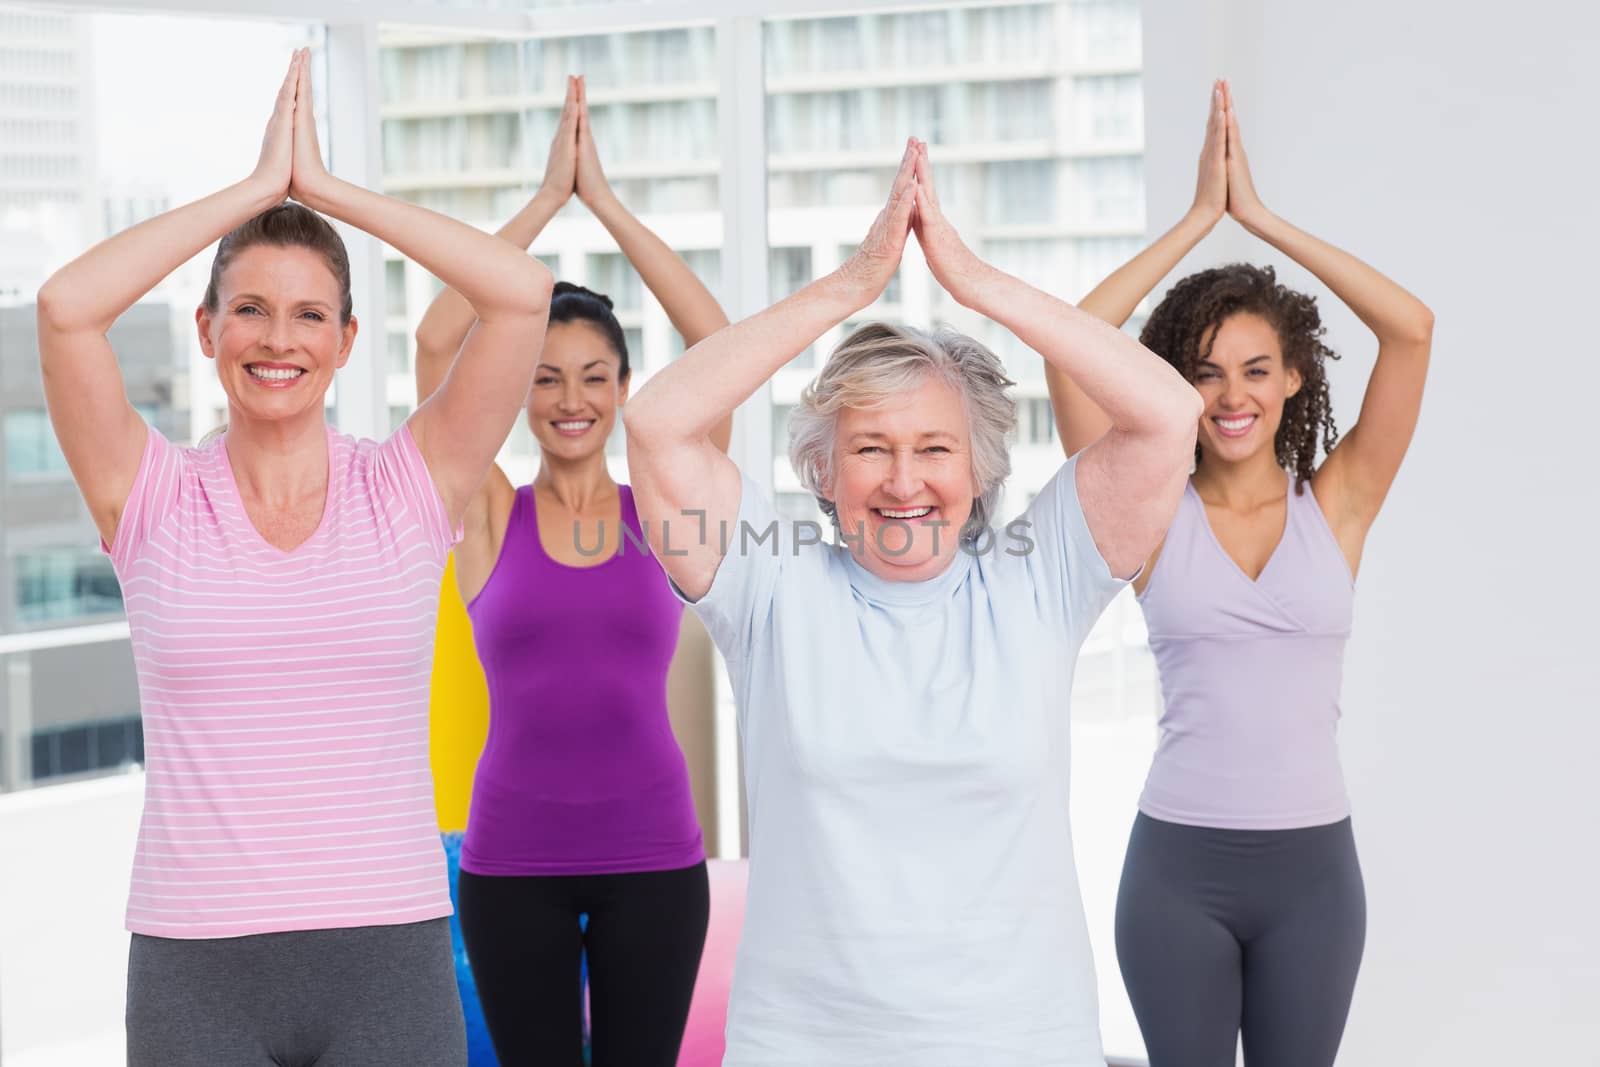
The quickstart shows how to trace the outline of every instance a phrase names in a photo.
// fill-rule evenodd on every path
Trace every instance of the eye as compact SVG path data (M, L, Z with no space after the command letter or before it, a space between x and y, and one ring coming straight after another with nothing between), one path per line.
M923 450L925 453L948 454L951 450L946 446L931 446Z
M302 317L308 318L316 322L321 322L325 321L326 317L323 313L313 310L308 310L303 313Z
M540 376L535 379L535 385L551 385L556 383L556 378L549 376Z
M588 384L606 384L607 379L602 376L594 376L587 379L586 380Z
M865 455L876 455L883 454L887 451L881 446L869 445L858 449L858 454Z
M1207 370L1202 370L1195 375L1195 380L1198 381L1213 379L1219 376L1215 371Z
M1264 368L1257 367L1250 369L1249 374L1255 377L1267 377L1269 372Z
M259 314L259 310L254 304L245 304L235 308L235 313L241 315L252 315Z

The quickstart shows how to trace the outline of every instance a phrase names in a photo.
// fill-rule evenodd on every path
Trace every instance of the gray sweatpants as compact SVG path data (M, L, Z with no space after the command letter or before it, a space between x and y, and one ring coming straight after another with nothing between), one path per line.
M467 1061L465 1028L455 975L448 918L418 923L191 940L133 935L130 950L126 1016L128 1067L464 1067Z
M1136 817L1124 865L1116 912L1116 949L1124 981L1146 1044L1151 1067L1233 1067L1241 1036L1246 1067L1331 1067L1342 1036L1364 945L1366 915L1364 889L1349 819L1323 826L1285 830L1233 830L1185 826L1140 815Z

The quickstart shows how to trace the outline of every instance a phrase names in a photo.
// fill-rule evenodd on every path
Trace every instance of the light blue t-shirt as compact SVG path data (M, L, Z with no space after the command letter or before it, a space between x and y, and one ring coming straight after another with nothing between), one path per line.
M749 479L743 481L739 523L708 593L694 605L727 661L738 705L750 818L750 872L746 916L730 995L725 1066L1103 1067L1093 964L1075 871L1069 820L1069 695L1078 647L1123 582L1111 575L1086 526L1069 460L1022 516L1031 525L1003 528L986 555L959 551L944 574L916 583L891 583L867 572L842 545L803 544ZM756 541L776 521L778 537Z

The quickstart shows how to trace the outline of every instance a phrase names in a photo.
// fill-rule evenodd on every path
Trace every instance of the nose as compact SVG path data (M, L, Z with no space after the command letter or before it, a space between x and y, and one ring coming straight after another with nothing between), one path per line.
M912 499L922 487L923 482L914 457L908 451L896 450L884 483L884 491L896 499L904 501Z
M1241 378L1230 375L1225 379L1222 391L1219 397L1219 405L1223 408L1229 410L1236 410L1243 406L1246 398L1244 384Z
M580 410L582 406L581 386L577 381L567 380L563 386L558 405L560 410L565 413L574 413Z
M280 354L288 351L294 347L291 325L282 315L271 315L260 337L260 343L263 348L275 354Z

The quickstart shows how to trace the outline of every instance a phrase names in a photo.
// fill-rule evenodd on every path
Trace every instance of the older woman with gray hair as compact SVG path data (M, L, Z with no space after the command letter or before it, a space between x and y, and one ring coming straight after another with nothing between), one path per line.
M646 385L624 411L635 496L663 566L726 654L738 703L750 817L750 885L728 1014L726 1065L1102 1066L1092 962L1073 863L1070 829L1068 695L1078 646L1106 604L1146 559L1173 513L1191 464L1200 398L1174 370L1124 334L978 260L943 218L923 143L911 140L887 203L857 253L839 269L779 303L700 342ZM831 358L792 418L792 459L837 526L838 545L781 525L771 504L710 441L710 432L767 378L828 329L873 302L884 290L914 232L935 278L957 301L1004 326L1082 386L1110 417L1111 430L1064 465L1004 537L988 529L1005 475L1014 408L999 359L971 338L877 324L858 329Z

